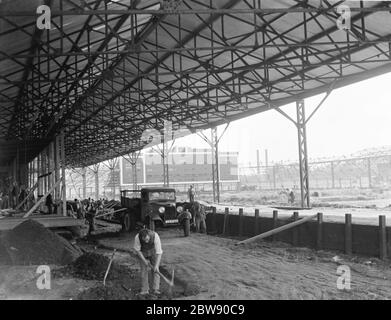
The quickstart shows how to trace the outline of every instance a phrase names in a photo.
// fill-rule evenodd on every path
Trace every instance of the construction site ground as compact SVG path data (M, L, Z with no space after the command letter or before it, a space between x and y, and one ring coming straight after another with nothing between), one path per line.
M166 229L160 231L164 251L162 262L164 269L168 271L175 269L175 276L194 290L194 294L180 299L391 299L391 262L383 262L377 259L370 259L366 257L348 257L334 252L316 251L305 248L297 248L281 243L275 243L263 241L258 243L244 246L234 246L238 239L230 239L208 235L192 233L190 237L184 238L180 229ZM102 239L98 242L106 248L115 248L126 252L131 251L134 235L123 235L119 238ZM337 269L339 265L348 265L351 270L351 290L340 291L337 287Z
M275 243L264 241L244 246L234 246L238 239L230 239L208 235L192 233L190 237L185 238L179 228L159 230L163 246L162 271L168 276L173 268L175 272L175 293L171 296L163 295L162 299L341 299L391 299L391 264L374 258L362 257L349 257L334 252L316 251L305 248L297 248L281 243ZM2 266L0 270L0 299L79 299L81 294L87 290L101 285L103 279L88 280L76 278L71 275L56 276L56 270L62 270L57 266L53 266L52 290L39 290L36 285L37 275L37 266ZM84 251L93 251L110 257L114 249L117 249L114 262L127 267L133 275L128 282L121 285L125 288L133 290L132 294L122 298L135 299L139 284L139 267L137 259L132 251L134 234L124 234L101 234L94 242L84 242L78 243ZM351 270L351 290L339 290L337 286L337 269L339 265L348 265ZM166 293L168 289L163 282L162 290ZM86 297L92 299L97 297L92 295Z

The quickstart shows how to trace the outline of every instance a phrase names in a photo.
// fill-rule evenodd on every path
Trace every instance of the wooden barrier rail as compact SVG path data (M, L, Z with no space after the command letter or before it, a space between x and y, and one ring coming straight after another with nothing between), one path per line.
M378 256L383 260L388 258L391 247L391 239L387 239L391 233L391 227L387 227L386 222L386 218L383 214L379 216L378 226L372 225L356 225L352 223L352 215L348 213L345 216L345 223L331 222L324 222L323 213L319 213L299 219L299 212L294 212L290 222L281 226L282 220L278 220L278 211L274 209L272 218L260 216L260 211L256 208L253 216L245 215L242 207L237 214L230 214L229 208L225 208L224 213L217 213L216 208L212 207L208 223L212 226L213 234L220 233L224 236L238 236L242 237L247 235L251 237L235 244L243 244L270 237L272 241L277 240L290 243L295 246L303 246L313 248L317 250L339 250L348 254L362 254L372 256ZM309 223L304 227L298 228L296 227Z

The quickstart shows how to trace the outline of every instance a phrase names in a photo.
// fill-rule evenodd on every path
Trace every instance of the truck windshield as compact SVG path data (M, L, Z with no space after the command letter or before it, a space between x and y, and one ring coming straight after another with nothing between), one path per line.
M140 198L141 196L141 192L139 191L132 191L128 190L126 191L122 191L122 196L128 198Z
M149 193L149 200L175 200L175 193L173 192L153 192Z

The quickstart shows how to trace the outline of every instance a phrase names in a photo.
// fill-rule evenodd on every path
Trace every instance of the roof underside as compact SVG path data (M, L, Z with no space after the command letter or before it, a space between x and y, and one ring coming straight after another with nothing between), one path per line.
M64 0L3 0L0 4L0 141L35 141L37 146L64 130L67 164L71 166L89 165L142 148L141 134L147 129L163 129L165 119L173 122L173 128L204 129L256 113L380 74L391 71L391 25L390 2L360 1L228 0L167 1L145 0L88 1ZM35 9L44 3L52 8L51 30L42 31L36 27ZM337 6L343 3L351 8L351 27L349 31L339 30L336 23L339 17ZM9 161L14 152L0 153L0 162ZM26 148L27 159L34 153Z

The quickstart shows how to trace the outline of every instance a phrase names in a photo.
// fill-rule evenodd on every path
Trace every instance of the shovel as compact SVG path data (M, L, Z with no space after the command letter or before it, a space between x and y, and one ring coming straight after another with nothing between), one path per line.
M169 287L168 290L168 292L171 296L172 292L172 288L174 287L174 270L173 268L171 276L171 280L167 279L160 271L153 271L155 272L167 283ZM152 269L152 270L154 269L151 263L149 263L149 265Z

